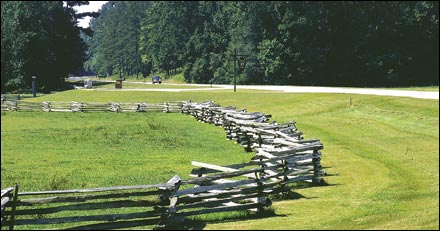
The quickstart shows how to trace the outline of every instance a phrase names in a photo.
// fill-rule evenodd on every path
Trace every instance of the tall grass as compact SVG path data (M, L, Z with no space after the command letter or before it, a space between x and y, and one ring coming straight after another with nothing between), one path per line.
M196 160L221 164L226 164L230 161L237 162L248 161L252 155L243 151L239 146L225 140L225 134L221 129L203 124L199 125L190 117L177 114L155 113L121 113L117 114L109 113L85 113L81 114L65 113L48 113L32 112L28 113L2 113L2 188L12 186L14 182L18 182L23 191L57 189L101 187L123 185L134 185L160 183L165 182L176 174L183 178L187 178L192 168L191 161ZM228 159L217 158L220 156L228 156Z

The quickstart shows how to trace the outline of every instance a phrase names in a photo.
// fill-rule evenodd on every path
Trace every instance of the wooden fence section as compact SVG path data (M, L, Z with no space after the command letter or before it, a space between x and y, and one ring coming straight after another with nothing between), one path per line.
M44 102L40 103L36 102L20 101L18 100L14 101L2 100L1 105L1 111L33 111L56 112L93 112L98 111L121 112L181 112L182 105L187 101L170 101L162 103L149 103L145 102L135 103L111 102L107 103L77 102L74 101L70 102Z
M270 115L259 112L247 113L246 109L238 110L234 107L221 107L217 104L211 101L199 103L195 103L188 101L182 106L182 113L193 115L199 121L213 124L224 128L227 139L235 140L243 146L248 151L254 151L256 154L253 160L265 161L264 165L268 167L281 165L284 166L284 170L270 170L269 176L274 175L281 175L285 179L284 183L299 181L312 182L316 184L323 183L322 176L326 174L322 169L320 162L322 153L319 151L324 148L322 144L318 139L310 140L304 140L302 134L295 125L295 121L291 121L281 124L274 122L269 122Z
M175 184L169 182L164 184L133 186L125 186L89 189L65 190L33 192L18 192L18 187L14 190L11 188L2 191L2 203L1 226L11 229L15 226L31 227L34 228L37 226L44 229L53 228L59 229L61 224L63 229L109 229L145 226L161 226L167 223L169 199L170 192L175 192ZM11 191L16 196L11 201Z
M36 192L18 192L18 186L2 190L2 227L12 228L18 225L53 225L57 228L63 223L65 228L78 229L109 229L135 227L150 225L163 226L182 221L186 218L203 214L230 211L250 210L260 212L267 206L272 205L268 195L290 192L291 188L288 184L299 182L311 185L322 184L325 173L320 164L323 146L319 140L305 140L293 121L281 124L268 121L271 116L260 112L248 113L245 109L239 110L234 107L221 107L211 101L196 103L189 101L177 101L154 105L143 103L110 103L106 105L97 103L43 103L43 107L48 111L71 111L84 112L104 109L117 112L122 111L130 111L137 112L153 110L168 112L177 111L194 116L198 121L224 127L227 138L238 142L248 151L255 151L255 156L247 163L221 166L193 161L192 164L197 167L192 170L190 179L181 180L177 175L164 184L157 185L127 186L90 189ZM15 111L24 110L34 105L20 104ZM80 212L87 210L86 215ZM51 194L56 196L46 196Z
M8 206L12 205L9 211L11 215L9 221L13 222L14 220L15 207L13 203L12 202L14 198L16 198L15 194L18 190L18 186L16 184L15 188L8 188L1 191L1 225L2 227L7 224L8 220L8 218L6 214L8 211L6 210L7 206ZM13 226L14 225L12 225L8 227L12 230Z
M180 220L189 216L193 216L203 214L231 211L249 210L258 212L262 211L264 207L271 205L268 195L276 191L273 185L266 185L265 182L272 178L263 176L264 169L257 166L254 168L241 170L224 167L193 161L192 164L203 168L193 169L192 176L195 177L181 182L182 186L187 185L193 185L193 187L176 191L175 214L172 215ZM209 169L217 171L215 172L204 171Z
M196 177L182 181L177 175L164 184L133 186L125 186L101 188L31 192L18 192L18 187L5 189L2 193L2 219L1 226L11 229L18 226L26 228L40 227L44 229L52 228L75 229L110 229L149 226L153 228L162 227L184 221L186 217L219 212L249 210L259 212L265 207L272 205L268 195L286 190L280 187L278 182L271 182L278 176L272 175L265 175L264 171L279 168L283 166L260 167L256 164L249 169L235 169L197 162L193 161L193 165L204 167L192 170L197 173ZM207 170L221 171L212 174Z
M183 221L186 217L218 212L247 210L260 211L271 204L268 194L284 191L274 183L265 183L276 176L263 176L264 170L273 169L278 167L261 168L257 166L251 169L238 170L197 162L192 163L197 166L202 166L206 169L222 170L222 172L213 174L205 173L199 168L197 177L182 181L177 175L164 184L83 189L31 192L18 192L18 187L2 190L2 219L1 226L11 229L18 226L26 228L33 228L37 226L45 229L49 228L78 229L110 229L149 226L153 228L162 227ZM184 189L179 189L180 185Z
M5 101L12 101L19 100L23 97L19 94L1 94L1 102L3 103Z

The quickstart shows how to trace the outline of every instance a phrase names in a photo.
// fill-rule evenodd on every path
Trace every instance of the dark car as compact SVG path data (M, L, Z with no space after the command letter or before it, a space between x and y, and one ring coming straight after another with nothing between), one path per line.
M156 75L157 76L153 76L152 79L152 84L158 83L161 84L161 77Z

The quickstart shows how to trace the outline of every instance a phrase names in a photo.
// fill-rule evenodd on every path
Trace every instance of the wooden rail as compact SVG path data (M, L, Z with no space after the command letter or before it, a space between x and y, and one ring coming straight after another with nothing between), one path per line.
M259 112L247 112L246 109L238 110L234 107L221 107L217 104L211 101L196 103L189 101L182 105L182 113L188 114L194 116L198 121L213 124L217 126L222 126L225 130L227 139L234 140L241 144L248 151L254 151L256 155L254 159L259 161L268 160L264 164L268 166L279 164L284 164L286 167L285 172L290 173L283 176L285 179L296 178L297 175L303 176L307 175L309 177L301 177L304 181L318 184L323 183L322 176L326 174L322 169L320 163L323 146L318 139L304 140L302 133L295 125L295 121L291 121L281 124L274 122L269 122L270 115ZM272 174L278 174L279 172L271 170Z
M9 226L11 230L13 226L32 225L27 227L41 226L46 229L52 226L43 226L41 225L63 224L62 228L71 229L96 229L123 228L152 225L157 225L162 222L164 212L160 208L167 205L168 192L175 190L175 184L169 182L164 184L132 186L125 186L101 188L68 190L45 191L35 192L18 192L15 200L6 200L11 198L10 193L15 191L10 188L6 190L2 191L2 226Z
M69 102L31 102L20 100L12 101L2 100L1 105L1 111L33 111L56 112L95 112L99 111L110 112L175 112L181 112L182 105L187 101L172 101L161 103L151 103L143 102L133 103L111 102L106 103L94 102L77 102L73 101Z
M107 229L149 226L153 227L164 226L182 220L186 217L209 213L250 209L262 210L264 206L270 205L270 201L267 197L268 192L261 189L268 187L259 184L267 179L256 178L224 182L225 179L243 176L250 173L257 174L262 169L257 168L249 170L238 170L231 173L218 173L182 181L177 175L164 184L99 188L29 192L18 192L17 189L9 188L2 191L2 227L15 227L20 226L48 228L55 224L67 229ZM179 189L180 185L194 185L192 188ZM215 169L214 165L204 164Z

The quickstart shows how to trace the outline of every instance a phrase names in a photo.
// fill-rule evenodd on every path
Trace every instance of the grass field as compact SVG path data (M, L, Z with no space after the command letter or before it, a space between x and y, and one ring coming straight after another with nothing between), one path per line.
M285 122L289 120L297 120L297 127L304 133L306 138L319 138L324 145L322 164L329 176L325 177L330 186L296 189L304 198L273 202L273 206L276 216L261 219L233 220L221 220L206 223L205 229L439 229L439 101L396 97L353 95L353 106L349 105L349 94L291 94L260 91L240 91L234 94L226 91L170 92L117 92L77 91L73 90L35 98L31 101L65 101L106 102L110 101L131 102L161 102L169 100L189 100L198 101L213 100L223 106L234 106L273 115L272 121ZM248 161L253 153L244 153L241 147L225 140L223 129L210 125L197 123L192 117L178 114L119 113L80 114L64 113L2 113L1 120L1 188L9 187L15 182L20 183L22 191L141 184L162 182L177 174L185 179L191 168L190 161L195 160L217 164L224 164Z

